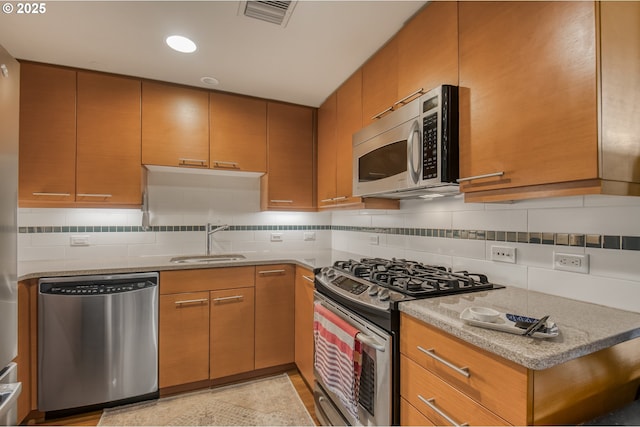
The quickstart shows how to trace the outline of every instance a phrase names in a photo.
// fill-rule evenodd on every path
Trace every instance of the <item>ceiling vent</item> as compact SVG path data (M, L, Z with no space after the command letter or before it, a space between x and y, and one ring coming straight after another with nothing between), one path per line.
M252 18L275 24L284 27L286 27L297 1L271 1L248 0L244 1L241 1L239 7L239 14Z

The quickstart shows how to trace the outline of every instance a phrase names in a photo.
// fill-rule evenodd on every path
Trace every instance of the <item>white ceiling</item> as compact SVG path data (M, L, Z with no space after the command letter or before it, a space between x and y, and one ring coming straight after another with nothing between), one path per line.
M355 70L402 27L405 23L426 1L357 1L303 0L297 3L286 28L238 15L238 1L45 1L46 13L37 15L0 13L0 44L16 58L167 81L313 106L318 106ZM181 34L197 42L198 50L191 55L171 51L163 41L171 34ZM219 86L207 86L199 81L204 75L219 79Z

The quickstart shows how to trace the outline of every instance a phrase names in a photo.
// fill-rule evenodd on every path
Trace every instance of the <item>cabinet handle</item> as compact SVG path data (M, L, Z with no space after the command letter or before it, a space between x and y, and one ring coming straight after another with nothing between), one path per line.
M302 278L312 283L314 283L314 279L308 276L304 275L302 275Z
M327 198L329 199L323 199L322 198L321 203L325 203L334 201L336 199L332 198Z
M206 167L207 165L207 161L205 160L197 159L179 158L179 165L182 166L197 166Z
M239 164L238 162L220 161L215 160L213 161L214 167L228 168L239 169Z
M389 107L383 111L371 117L372 120L378 119L385 114L389 112L393 111L394 106L391 106Z
M200 303L200 304L208 302L208 299L206 298L202 299L184 300L174 302L176 303L175 304L175 305L179 305L190 304Z
M470 376L469 369L468 367L463 367L461 368L456 366L450 362L440 357L435 354L435 350L433 348L429 349L425 349L420 346L417 346L417 349L422 352L439 362L452 369L456 372L462 375L467 378L471 377Z
M418 394L417 397L439 415L445 419L453 426L459 427L463 426L467 426L470 424L466 423L458 424L454 420L435 405L435 398L426 399L422 396Z
M219 297L212 299L214 302L218 302L232 300L240 300L244 298L244 296L242 295L234 295L236 296L220 297Z
M424 92L423 88L421 88L416 91L408 95L394 103L393 107L396 108L394 107L401 104L405 105L406 101L416 96L417 95L422 95Z
M285 270L283 269L279 269L275 270L268 270L260 271L257 273L263 275L268 274L276 274L285 273Z
M491 177L503 176L504 172L503 171L499 172L498 172L480 175L469 177L460 178L456 180L459 183L479 179Z
M348 197L346 196L340 196L333 199L333 200L337 202L338 202L348 199Z
M41 196L60 197L68 197L72 195L69 193L62 193L44 192L33 192L32 195L35 196Z
M105 198L111 198L112 196L112 194L100 194L94 193L96 194L90 193L82 193L75 196L80 197L86 197Z
M273 199L269 201L272 203L293 203L293 200L287 200L277 199Z

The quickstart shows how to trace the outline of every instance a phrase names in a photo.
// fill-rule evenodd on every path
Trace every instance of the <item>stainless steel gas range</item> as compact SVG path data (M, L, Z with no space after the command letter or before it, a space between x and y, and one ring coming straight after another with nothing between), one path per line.
M493 290L504 287L491 283L485 275L463 271L453 272L446 267L427 265L418 262L399 259L364 258L359 260L336 261L332 267L324 267L315 271L315 304L329 310L357 331L356 338L361 348L362 360L358 367L359 372L353 406L344 403L344 399L336 389L332 378L327 378L326 372L320 372L317 351L314 362L316 381L314 392L316 414L323 425L398 425L400 420L399 383L399 303L404 301L463 293Z

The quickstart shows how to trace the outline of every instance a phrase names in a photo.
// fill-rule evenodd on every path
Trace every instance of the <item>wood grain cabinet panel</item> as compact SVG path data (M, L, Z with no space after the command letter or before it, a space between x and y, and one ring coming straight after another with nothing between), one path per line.
M191 292L160 296L159 317L159 387L163 388L195 382L209 379L209 292Z
M262 210L315 210L315 188L314 129L315 113L313 108L274 102L268 102L268 173L262 177L261 184Z
M324 102L318 109L318 145L317 204L319 208L336 205L337 184L336 180L337 174L337 158L342 155L337 152L337 115L336 106L337 96L334 91Z
M142 87L142 164L170 166L197 167L207 168L209 164L209 92L205 90L143 80Z
M594 2L459 2L460 97L460 176L467 177L504 171L503 177L482 179L464 183L461 188L468 194L475 191L514 188L594 179L598 177L598 154L596 86L596 11Z
M140 114L141 84L140 80L103 74L79 71L77 77L77 164L76 201L80 203L115 205L141 205L142 174L141 157L141 123Z
M255 368L259 369L293 363L295 359L295 353L294 306L295 302L294 291L295 272L293 265L277 265L257 266L256 271L255 291L256 295L255 322Z
M20 144L19 167L19 205L23 207L54 206L61 203L67 207L75 201L76 157L76 72L73 70L40 64L24 62L21 65L20 94L20 115L19 134Z
M245 266L241 267L232 267L205 269L162 271L160 274L160 295L179 293L187 291L193 292L198 291L220 290L235 288L254 287L254 281L255 267L251 266Z
M314 272L296 265L295 290L295 363L302 376L309 386L313 388L314 380L313 366L314 354L314 334L313 330L314 314Z
M398 47L398 97L405 97L421 89L427 91L443 84L458 85L458 7L457 2L449 1L430 2L409 21L396 35ZM435 48L424 48L429 45Z
M210 167L215 169L257 172L267 172L267 120L266 101L261 99L213 92L210 95Z
M401 397L400 402L400 413L401 417L400 426L437 426L432 421L414 407L405 399Z
M398 73L398 51L397 38L393 38L369 59L362 67L362 103L363 127L375 121L375 116L392 107L398 98L398 89L397 85Z
M215 379L254 370L254 341L255 337L254 330L254 288L238 288L211 292L210 329L210 378Z

